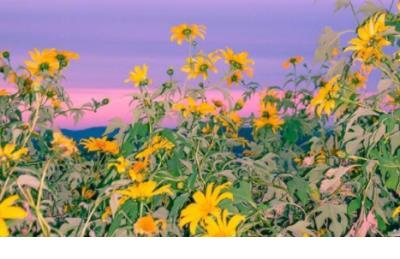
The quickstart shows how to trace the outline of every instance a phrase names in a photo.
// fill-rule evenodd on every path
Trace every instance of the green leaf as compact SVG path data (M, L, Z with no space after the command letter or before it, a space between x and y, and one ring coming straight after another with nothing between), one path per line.
M131 200L127 200L121 207L118 211L113 219L109 229L108 231L108 235L111 236L113 235L115 231L123 225L122 220L125 216L128 216L130 220L134 222L137 220L139 211L138 212L139 208L138 202Z
M360 196L352 200L349 204L347 208L347 213L350 215L354 214L360 209L361 205L361 198Z
M237 203L245 202L246 203L254 203L252 196L252 191L251 183L244 181L242 181L232 188L232 193L234 198L234 202Z
M303 179L297 176L296 176L289 180L287 184L288 189L292 196L294 196L298 198L301 202L304 205L308 203L310 199L309 192L310 194L310 188L307 182Z
M175 222L178 216L179 216L179 212L183 207L185 203L189 200L190 194L188 193L186 193L181 195L175 199L171 209L170 210L169 215L169 219L174 222Z
M303 130L302 125L300 120L294 117L290 117L285 120L285 121L284 125L282 129L283 139L286 143L291 144L295 144L298 140L302 138L303 134Z
M318 229L322 228L325 224L329 226L329 230L336 236L341 236L347 228L348 222L347 215L346 217L347 211L347 205L342 205L330 203L325 203L317 210L320 214L315 217L315 221Z

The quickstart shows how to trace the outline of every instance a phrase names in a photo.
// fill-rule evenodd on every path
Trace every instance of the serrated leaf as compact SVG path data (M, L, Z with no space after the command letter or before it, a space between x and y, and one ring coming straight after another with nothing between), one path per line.
M338 204L328 203L324 203L317 211L321 213L315 217L316 224L318 229L322 228L325 225L327 225L329 230L336 236L341 236L347 228L348 222L347 215L346 217L347 211L347 206Z
M307 182L303 179L297 176L296 176L289 180L287 184L289 191L292 195L293 196L297 197L304 205L308 203L310 199L309 197L310 189L310 188Z

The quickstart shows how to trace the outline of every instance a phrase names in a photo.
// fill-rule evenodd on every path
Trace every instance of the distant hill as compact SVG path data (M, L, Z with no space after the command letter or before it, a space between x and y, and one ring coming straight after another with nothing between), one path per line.
M95 137L97 138L102 136L106 128L107 127L93 127L91 128L90 128L79 130L61 129L62 133L67 136L70 137L79 142L80 140L84 138ZM239 130L239 135L249 140L252 140L252 129L250 128L243 128Z
M94 128L90 128L79 130L75 130L63 129L61 130L63 134L74 139L75 140L79 142L80 140L84 138L95 137L101 137L104 132L106 128L107 127L92 127Z

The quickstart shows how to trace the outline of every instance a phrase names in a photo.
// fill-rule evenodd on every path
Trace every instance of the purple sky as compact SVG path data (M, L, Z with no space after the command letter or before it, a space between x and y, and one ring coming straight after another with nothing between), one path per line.
M208 28L206 41L201 43L201 47L207 51L229 46L238 51L247 50L256 61L255 80L266 85L280 83L285 72L281 67L281 62L289 56L300 54L311 60L319 34L326 25L332 26L336 31L354 27L354 20L347 11L333 14L334 0L241 0L203 0L199 1L177 0L162 1L152 0L141 1L127 0L66 0L62 1L46 0L1 0L0 17L0 48L11 50L18 62L27 57L27 51L35 47L41 48L52 47L77 51L81 55L81 59L69 68L65 85L69 88L113 88L127 87L122 83L133 65L147 63L150 67L150 73L157 83L164 77L164 72L169 65L180 67L187 52L187 48L169 42L169 27L183 22L205 24Z
M81 58L69 67L64 84L71 95L76 106L94 98L110 97L112 103L95 114L87 114L78 125L74 125L71 119L62 119L59 123L59 127L77 128L104 125L113 117L119 116L128 121L131 115L128 105L133 87L123 83L133 66L147 63L150 67L150 76L156 84L166 79L165 72L170 65L176 68L181 67L187 54L187 45L179 46L169 41L170 27L182 23L195 23L207 25L206 41L201 41L200 48L206 51L212 51L219 48L231 47L236 51L248 51L256 63L254 79L264 86L282 84L286 71L280 66L284 60L293 55L304 55L307 62L311 62L318 38L325 26L330 26L337 31L355 28L355 21L349 10L334 14L335 0L148 0L144 1L122 0L1 0L0 9L0 49L7 49L11 51L14 64L19 64L28 57L27 52L35 47L66 49L78 52ZM246 113L256 112L257 106L254 100ZM354 0L357 6L363 0ZM180 71L179 78L184 78ZM380 0L386 2L391 0Z

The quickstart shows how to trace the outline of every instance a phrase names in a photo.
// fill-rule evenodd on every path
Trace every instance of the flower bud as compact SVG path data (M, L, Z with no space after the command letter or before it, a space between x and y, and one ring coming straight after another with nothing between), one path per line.
M167 73L168 76L173 76L174 74L174 69L172 68L168 68Z
M244 105L244 101L243 99L239 99L235 104L235 110L240 110L242 109Z
M182 190L184 187L184 183L182 182L178 182L177 185L177 189Z
M101 102L102 105L105 105L109 104L109 99L108 98L104 98Z
M4 59L9 59L10 57L10 53L8 51L4 51L3 53L2 51L2 57L6 58Z

